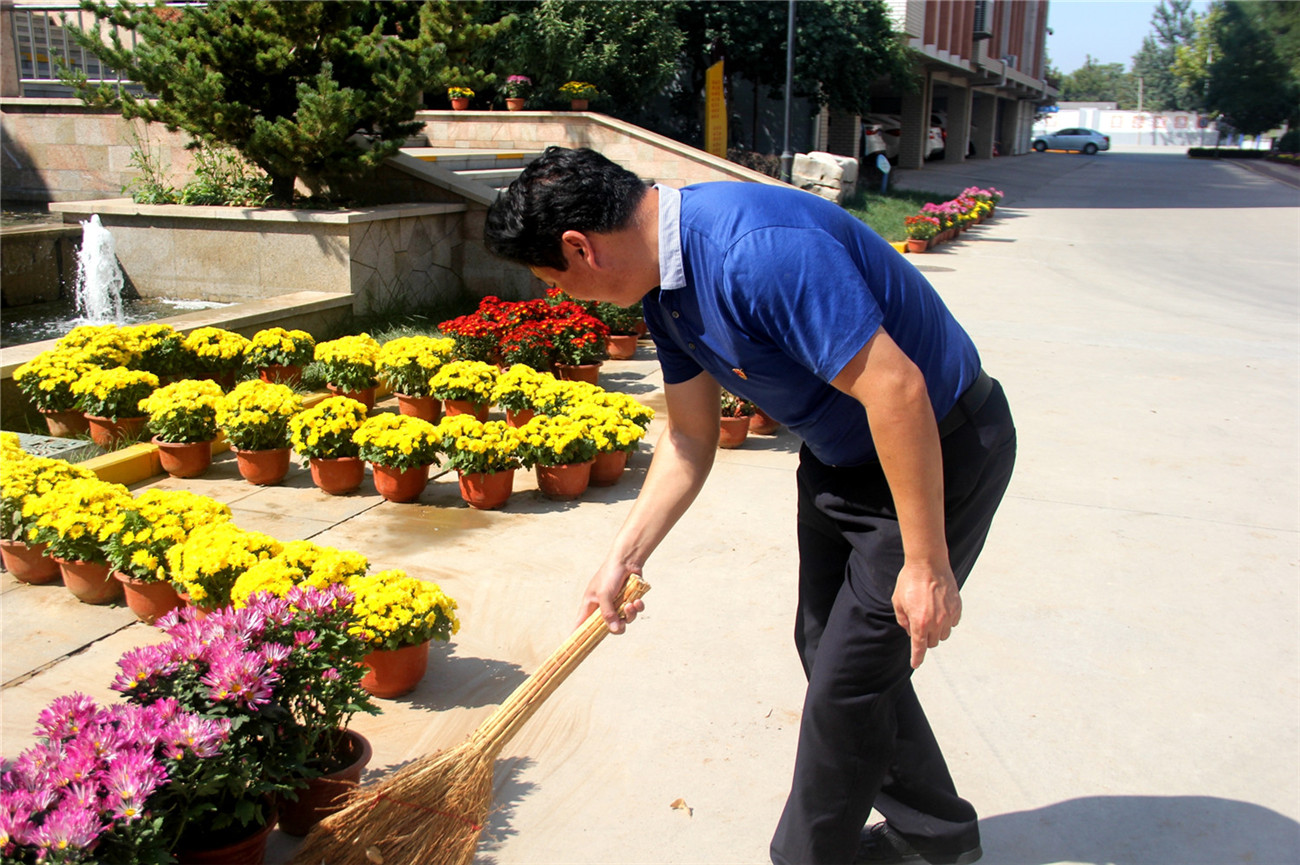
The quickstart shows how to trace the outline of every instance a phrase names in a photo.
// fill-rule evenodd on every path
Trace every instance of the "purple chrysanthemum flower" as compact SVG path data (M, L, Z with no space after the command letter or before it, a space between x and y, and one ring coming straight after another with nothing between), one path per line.
M37 736L57 740L75 736L82 726L96 718L98 708L94 700L85 694L75 693L56 698L38 717Z
M314 650L320 647L320 643L314 630L295 631L294 636L295 647L302 648L309 650Z
M41 826L32 833L32 842L37 846L51 852L86 849L97 839L105 827L96 812L78 808L73 802L64 802L48 814Z
M114 691L129 694L136 689L152 682L156 677L169 675L175 668L166 649L158 646L145 646L126 651L118 661L119 672L115 677L110 686Z
M252 709L270 702L274 692L274 685L280 680L280 676L272 670L268 669L264 661L256 654L231 652L214 659L208 672L201 680L209 689L209 697L218 702L232 702Z
M187 713L179 716L168 725L164 739L168 756L179 760L188 752L201 759L216 756L229 737L231 722L226 719L205 719L199 716Z
M61 760L51 771L50 782L56 788L63 787L75 783L86 783L96 776L100 768L101 761L95 743L96 739L90 735L69 742ZM98 727L87 729L88 734L97 731Z

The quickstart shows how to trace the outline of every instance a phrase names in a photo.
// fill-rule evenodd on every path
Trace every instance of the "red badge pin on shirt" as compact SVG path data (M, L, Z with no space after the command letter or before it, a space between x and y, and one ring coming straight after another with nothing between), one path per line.
M747 375L742 369L738 368L733 368L732 371L733 373L743 380L747 380Z

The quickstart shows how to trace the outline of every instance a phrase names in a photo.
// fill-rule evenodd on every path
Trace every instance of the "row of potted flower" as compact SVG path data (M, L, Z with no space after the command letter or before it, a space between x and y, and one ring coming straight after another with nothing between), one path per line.
M417 500L428 482L430 469L446 458L445 467L457 470L462 498L472 507L489 510L502 506L512 493L515 470L533 467L542 494L559 501L578 497L589 485L604 486L617 483L655 413L629 395L608 391L586 382L560 380L519 363L503 373L493 365L475 361L452 361L440 369L438 388L445 388L447 415L436 420L420 413L418 406L404 406L398 414L387 412L368 417L357 410L357 404L344 398L330 398L288 420L294 450L309 462L314 483L327 492L339 495L359 488L364 479L364 463L370 463L376 490L392 502ZM489 406L499 404L505 411L505 420L489 420ZM561 480L576 475L569 487Z
M927 202L918 214L904 218L908 252L922 252L937 244L955 237L963 231L991 216L1003 196L1002 192L994 188L983 188L971 186L965 189L958 197L942 203Z
M509 75L499 90L506 101L508 111L523 110L528 98L536 94L531 77L520 74ZM556 93L560 98L569 100L572 110L587 110L589 101L600 96L598 88L589 83L580 81L568 81L557 89ZM464 86L452 86L447 89L448 98L454 110L466 110L476 94L471 88Z
M605 358L626 359L634 355L638 336L645 329L640 306L622 307L611 303L574 301L557 289L548 289L545 298L525 301L504 301L494 296L483 297L475 311L440 323L439 329L455 341L454 353L457 357L510 366L522 363L538 370L553 369L561 378L579 378L596 384L599 365Z

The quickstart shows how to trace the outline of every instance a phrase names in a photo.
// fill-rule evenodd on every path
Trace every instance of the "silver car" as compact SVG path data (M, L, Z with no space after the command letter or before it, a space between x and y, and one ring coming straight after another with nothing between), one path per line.
M1069 128L1035 137L1032 148L1040 153L1049 149L1056 150L1077 151L1087 155L1109 150L1110 144L1109 136L1088 128Z

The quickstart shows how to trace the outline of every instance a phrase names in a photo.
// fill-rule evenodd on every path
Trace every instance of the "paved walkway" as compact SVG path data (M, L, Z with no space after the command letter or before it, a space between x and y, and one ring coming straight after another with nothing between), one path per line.
M1000 185L1009 195L997 218L957 242L913 258L979 343L987 367L1008 389L1021 437L1018 470L981 562L967 586L965 618L951 640L929 656L915 679L960 788L983 813L985 863L1294 863L1300 856L1300 717L1297 710L1298 385L1296 276L1300 269L1300 192L1238 166L1159 153L1039 154L901 173L900 184L950 193L972 183ZM608 640L532 719L498 764L495 815L480 848L479 863L762 863L788 784L802 696L801 674L792 650L794 441L785 433L723 452L702 497L649 564L647 612L623 638ZM283 488L253 489L238 479L229 455L191 486L230 503L241 526L364 551L376 567L401 567L442 584L460 603L464 627L452 645L438 650L422 687L354 725L374 740L376 771L459 741L565 636L579 591L629 507L649 459L645 450L620 485L561 505L537 495L526 472L506 511L480 514L461 505L449 477L435 481L417 505L394 505L365 494L335 499L316 493L300 469ZM118 655L153 634L121 610L83 608L57 587L16 586L5 578L2 753L12 755L27 743L36 713L53 697L77 688L104 697ZM656 365L644 345L636 360L608 365L603 381L663 408ZM277 834L272 859L283 862L294 842Z

